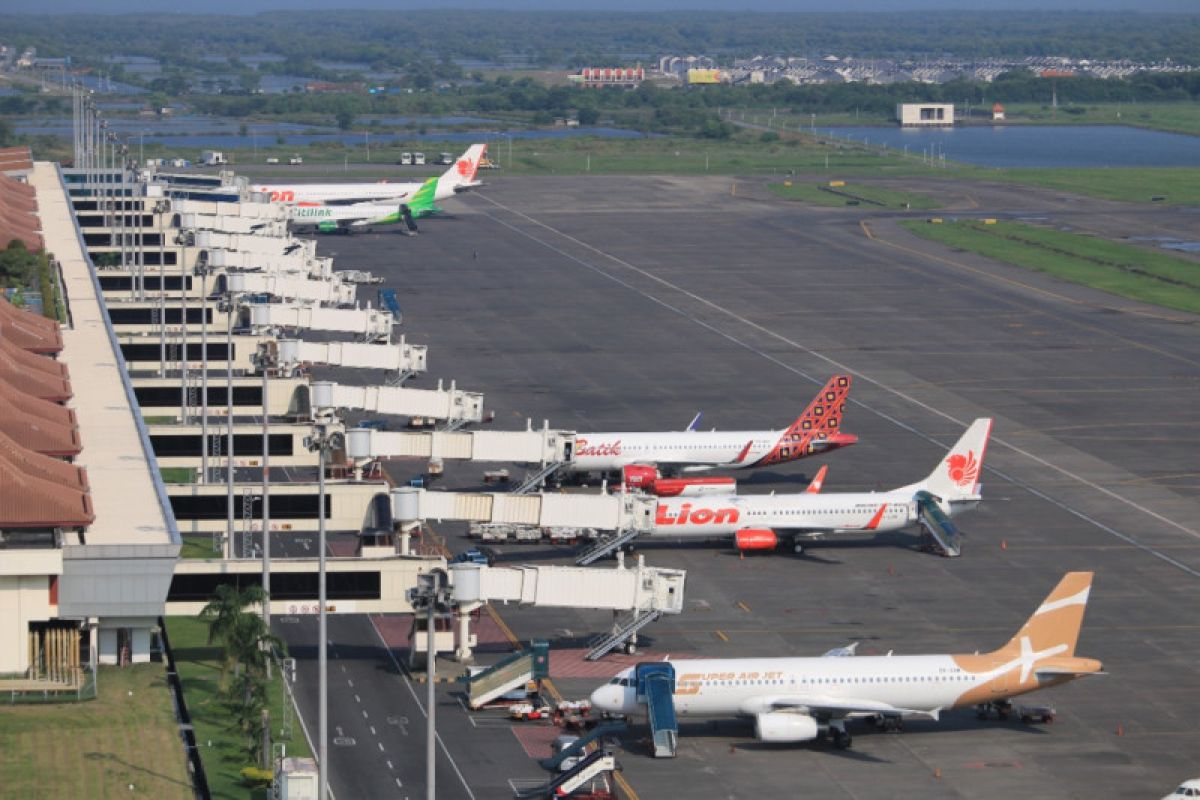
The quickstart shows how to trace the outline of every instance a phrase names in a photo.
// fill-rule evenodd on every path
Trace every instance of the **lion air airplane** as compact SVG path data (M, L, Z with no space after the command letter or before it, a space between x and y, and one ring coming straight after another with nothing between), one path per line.
M654 528L646 536L676 539L732 537L738 550L772 550L778 545L780 531L791 533L796 552L802 552L801 539L840 533L897 531L918 521L922 514L936 513L950 517L975 508L981 500L980 475L993 420L985 418L975 420L936 468L922 481L886 492L822 493L812 490L801 493L761 495L722 495L664 498L658 503Z
M624 670L590 695L593 707L612 713L643 714L647 707L637 701L639 670L667 671L674 677L671 697L676 713L682 716L753 717L758 740L774 743L800 743L828 735L835 747L846 748L852 743L845 722L852 718L873 718L883 729L896 730L904 717L939 719L943 711L965 707L1008 712L1011 698L1103 671L1099 660L1075 656L1076 645L1092 583L1093 572L1068 572L1013 638L997 650L981 654L856 656L853 645L829 651L824 657L680 660L644 664Z
M287 204L305 204L328 205L388 201L395 203L411 198L425 185L425 181L392 183L386 180L375 183L339 183L271 184L252 185L251 190L255 192L268 193L272 202ZM483 185L475 179L480 162L486 153L487 144L473 144L449 169L438 178L433 201L443 200L456 194Z
M813 399L805 410L789 427L779 430L743 431L694 431L699 414L685 432L595 433L577 435L572 459L565 467L565 471L581 473L622 471L626 486L664 495L674 493L668 489L682 483L696 489L707 480L731 485L733 479L663 480L662 474L692 473L718 469L744 469L783 463L849 446L857 442L857 436L839 432L852 380L850 375L834 375Z

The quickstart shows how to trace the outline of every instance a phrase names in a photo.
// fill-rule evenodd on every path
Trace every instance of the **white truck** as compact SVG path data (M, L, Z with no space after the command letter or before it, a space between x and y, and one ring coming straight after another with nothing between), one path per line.
M202 153L200 160L202 164L207 166L218 165L224 165L229 163L225 155L222 151L207 150Z

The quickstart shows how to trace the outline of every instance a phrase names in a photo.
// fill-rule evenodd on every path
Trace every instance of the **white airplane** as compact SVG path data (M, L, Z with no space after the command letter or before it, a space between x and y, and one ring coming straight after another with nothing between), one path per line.
M780 531L791 533L796 553L802 550L801 540L827 534L895 531L917 522L924 514L928 523L948 527L948 535L956 538L958 534L947 518L975 508L981 500L980 475L993 420L983 418L975 420L935 469L922 481L886 492L822 493L818 490L799 493L760 495L723 495L665 498L657 505L655 527L646 536L678 539L732 536L738 550L768 550L777 547Z
M852 380L850 375L834 375L797 419L786 429L751 431L695 431L700 415L693 419L687 430L674 432L590 433L577 436L572 459L563 470L567 472L584 473L621 471L626 486L665 495L670 492L655 490L663 474L692 473L718 469L743 469L784 463L855 444L858 436L839 432ZM714 479L727 484L727 479Z
M251 191L269 194L272 202L294 205L328 205L393 201L392 205L413 197L425 185L426 181L396 183L382 181L375 183L258 184L251 187ZM475 180L480 162L486 153L487 144L473 144L449 169L438 178L433 200L442 200L483 184Z
M989 710L1008 711L1011 698L1102 671L1100 661L1074 655L1094 573L1068 572L1008 644L984 654L856 656L854 645L829 651L824 657L710 659L649 662L624 670L590 695L593 707L612 713L645 714L648 707L637 698L645 693L648 674L669 672L668 692L677 715L718 717L737 716L754 718L756 738L770 743L799 743L828 735L836 748L847 748L852 743L845 722L853 718L873 718L885 729L896 730L904 717L939 719L941 712L974 705L983 717Z

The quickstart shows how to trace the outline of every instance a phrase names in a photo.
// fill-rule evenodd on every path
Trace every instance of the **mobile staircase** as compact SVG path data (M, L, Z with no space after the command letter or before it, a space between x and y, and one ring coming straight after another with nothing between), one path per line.
M576 557L576 566L587 566L602 558L607 556L632 541L643 532L634 526L617 531L614 535L602 538L598 540Z
M514 797L518 800L532 800L536 798L555 798L566 797L603 774L618 769L615 757L611 750L599 749L591 753L572 768L560 774L547 783L536 787L514 790Z
M961 553L961 547L963 534L938 505L933 495L925 491L918 491L914 498L917 505L919 523L930 540L930 549L946 557L958 557Z
M536 472L530 475L516 488L511 493L519 495L527 494L542 486L552 475L566 465L568 461L556 461L545 465Z
M678 725L673 702L675 675L673 664L665 662L641 662L635 667L636 683L636 701L646 705L656 758L668 758L675 757L678 734Z
M584 658L589 661L595 661L617 648L634 639L640 630L661 617L664 613L660 607L635 611L627 622L616 625L612 633L599 638L594 642Z
M599 725L551 757L542 759L539 762L542 767L551 771L557 771L563 762L586 753L588 747L594 742L600 742L608 737L615 737L625 732L628 726L622 722L612 722Z
M464 677L470 706L474 709L478 709L504 694L532 680L541 680L549 676L549 645L547 641L534 640L530 647L513 654L494 665L476 674Z

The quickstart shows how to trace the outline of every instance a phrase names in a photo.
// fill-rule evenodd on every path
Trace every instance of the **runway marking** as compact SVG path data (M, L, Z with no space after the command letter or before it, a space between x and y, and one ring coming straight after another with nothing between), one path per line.
M403 786L400 779L396 777L395 781L398 787L398 788L402 788Z
M389 770L394 771L394 767L392 762L389 760L387 760L386 763Z
M369 619L371 626L397 672L423 716L427 719L428 715L409 679L396 659L394 653L373 621ZM475 800L475 796L465 777L462 773L453 757L446 746L440 732L435 732L435 737L442 751L461 783L468 797ZM399 779L397 777L397 785L401 786Z
M477 195L485 201L551 233L599 255L645 278L679 293L794 349L807 354L930 413L965 429L967 423L896 388L740 315L733 311L662 278L484 195ZM485 214L498 224L625 288L790 372L822 386L824 381L805 372L664 300L492 214ZM1200 539L1200 532L1168 518L1140 504L994 435L992 442L1157 520L1194 538ZM1002 478L1109 534L1135 547L1200 579L1200 572L1038 490L1032 485L990 466L984 466L985 470ZM941 441L862 401L851 398L853 404L939 447L945 447Z
M370 731L373 736L377 735L376 730L374 726L369 726Z
M718 629L714 631L714 634L724 642L729 642L730 638L722 630Z
M738 601L736 604L738 608L747 613L751 613L750 607L743 601Z
M347 679L347 683L352 689L354 686L353 682L351 679ZM344 671L344 666L343 669Z
M466 715L473 728L478 728L478 726L475 719L463 701L461 696L456 696L456 700Z
M361 699L359 695L357 694L354 695L356 702L361 703Z
M377 744L380 751L383 752L384 750L384 746L382 742L378 742Z
M364 719L368 719L369 718L367 710L363 709L362 712Z

